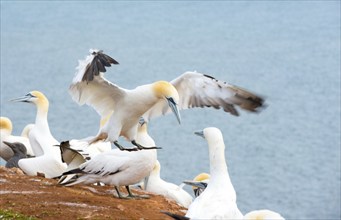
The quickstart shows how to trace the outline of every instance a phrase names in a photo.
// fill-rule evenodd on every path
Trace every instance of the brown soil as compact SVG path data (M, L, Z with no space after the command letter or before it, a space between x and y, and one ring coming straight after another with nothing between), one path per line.
M115 190L109 186L81 185L66 187L57 185L57 180L28 176L24 175L21 170L14 168L10 170L0 165L0 210L8 210L28 216L32 216L39 219L171 219L160 212L162 210L184 215L185 208L176 204L175 202L158 195L147 193L141 190L131 190L135 194L140 194L149 195L151 199L119 199L113 196ZM126 192L124 186L120 191Z

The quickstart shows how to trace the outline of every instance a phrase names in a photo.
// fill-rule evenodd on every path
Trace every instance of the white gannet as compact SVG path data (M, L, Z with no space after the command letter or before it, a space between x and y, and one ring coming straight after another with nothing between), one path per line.
M244 219L247 220L285 220L279 213L269 210L254 210L244 215Z
M48 114L49 102L43 93L37 91L33 91L22 97L14 99L11 101L32 103L36 106L37 110L35 124L31 129L29 133L29 140L32 148L36 157L32 158L21 159L19 162L19 167L28 175L34 176L39 173L44 174L46 178L53 178L60 175L64 172L66 168L66 164L62 162L59 148L53 145L59 145L59 143L52 135L50 131L47 118Z
M105 79L103 75L105 71L105 66L109 66L112 64L119 64L115 60L98 50L90 50L91 54L83 61L79 61L78 71L75 76L70 87L69 91L74 101L81 105L85 103L93 107L103 117L111 115L108 123L100 130L98 135L92 142L103 139L113 142L120 150L127 150L118 143L119 136L124 136L134 145L139 149L143 149L145 147L136 142L137 128L140 117L154 105L165 100L166 100L180 123L180 115L176 104L179 98L177 91L170 83L163 81L159 81L151 84L139 86L132 90L121 88Z
M186 184L188 185L191 185L194 193L195 197L198 197L206 188L209 182L210 176L208 173L201 173L197 175L193 180L187 180L182 182Z
M193 72L187 72L170 82L162 81L155 82L151 84L139 86L132 90L123 89L104 78L105 67L112 66L110 65L119 63L99 50L90 50L90 55L84 60L79 62L76 74L69 89L70 94L75 102L81 105L86 104L92 106L103 118L112 113L109 123L99 131L97 136L93 141L101 139L106 139L112 142L121 149L125 149L117 142L118 136L124 136L140 149L144 149L135 140L137 123L141 115L147 121L152 118L171 112L175 114L180 124L180 114L177 108L186 109L196 107L206 107L223 108L225 111L237 116L239 114L235 106L238 106L248 111L255 112L263 105L263 98L236 86L217 80L209 75Z
M17 167L19 168L18 163L19 160L25 158L27 158L27 150L24 144L20 143L21 142L16 142L12 143L4 141L3 143L7 145L7 146L11 148L14 153L14 155L8 160L7 161L5 165L6 168L10 168Z
M153 168L156 161L157 155L156 149L140 151L122 151L118 149L113 149L113 150L99 154L79 166L79 168L66 172L62 175L76 174L78 175L66 182L64 181L60 184L63 185L70 186L81 183L87 184L101 182L108 185L113 185L115 188L119 198L125 198L121 194L118 188L120 186L126 186L130 197L136 197L130 191L129 186L138 183L150 173ZM136 141L137 141L147 147L155 146L154 140L148 135L146 122L138 126L138 132Z
M191 195L184 190L179 186L161 179L160 174L161 166L159 162L160 161L156 161L155 165L152 171L148 177L146 179L144 183L144 188L146 191L162 195L170 199L174 200L181 205L187 208L191 203L193 199Z
M225 147L222 134L220 130L213 127L209 127L200 132L195 132L195 134L202 136L207 140L209 149L210 169L210 180L207 188L191 203L185 216L191 219L243 219L243 216L237 206L236 199L236 193L232 184L229 176L225 159Z
M13 126L11 121L9 118L5 117L0 117L0 135L1 140L0 151L0 157L7 161L12 157L13 157L14 153L12 149L10 147L3 143L3 141L9 142L10 143L15 142L19 142L25 145L25 146L27 150L27 155L30 156L34 156L34 154L30 144L29 140L26 135L26 131L30 128L26 126L23 130L21 136L16 136L12 135Z

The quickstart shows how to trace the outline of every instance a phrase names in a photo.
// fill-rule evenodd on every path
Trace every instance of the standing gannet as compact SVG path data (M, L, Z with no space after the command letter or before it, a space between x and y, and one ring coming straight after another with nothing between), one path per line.
M4 144L11 148L14 153L14 155L8 160L7 161L5 165L6 168L10 168L17 167L19 168L18 163L19 160L27 157L27 150L25 146L21 143L20 142L16 142L12 143L4 141Z
M125 136L135 145L140 149L144 148L135 143L134 139L136 135L136 127L139 117L142 116L147 121L152 118L171 112L175 114L180 124L180 114L177 108L186 109L196 107L208 107L221 108L237 117L239 114L235 106L238 106L245 110L253 112L257 112L259 108L263 106L263 98L236 86L218 80L208 75L194 72L187 72L170 82L160 81L151 84L140 86L132 90L123 89L104 78L105 66L119 63L99 50L90 50L90 55L84 60L79 62L77 69L78 70L70 86L69 91L74 101L81 105L86 104L92 106L103 118L113 112L108 124L100 130L97 136L93 141L101 139L106 139L113 142L121 149L123 149L117 142L118 136Z
M13 142L19 142L25 145L25 146L27 150L27 155L32 156L34 156L34 154L28 139L26 135L26 131L28 130L28 127L25 127L22 132L21 136L13 136L12 133L13 127L12 123L10 119L6 117L0 117L0 132L1 138L0 153L0 157L7 161L12 157L13 157L14 153L12 149L10 147L3 143L4 141L12 143Z
M113 149L113 150L99 154L82 164L78 168L65 173L63 175L77 174L77 177L71 179L67 182L63 181L61 185L70 186L81 183L88 184L100 182L105 184L114 186L119 198L126 198L121 195L118 187L122 186L126 186L130 197L138 197L131 193L129 186L138 183L150 173L153 168L156 161L157 155L156 149L141 151L122 151L118 149ZM155 146L154 140L148 135L146 122L138 126L138 132L136 141L137 141L147 147Z
M182 182L188 185L192 186L192 187L195 197L198 197L206 188L209 182L210 176L209 174L205 173L200 173L192 180L187 180Z
M237 206L236 199L236 193L232 184L229 176L225 159L225 147L222 134L220 130L213 127L209 127L200 132L195 132L195 134L201 136L207 140L209 149L210 169L210 180L207 188L191 203L185 216L191 219L243 219L243 216Z
M44 174L46 178L53 178L60 175L64 172L66 168L66 164L62 162L59 148L53 145L59 145L59 143L52 135L50 131L47 118L49 105L49 101L44 94L38 91L33 91L22 97L14 99L11 101L20 102L24 102L31 103L35 105L37 109L35 124L31 129L29 133L29 140L32 148L36 157L32 158L21 159L19 162L19 166L27 175L34 176L39 173Z
M159 161L156 161L155 165L151 173L150 174L146 179L144 183L144 188L146 191L162 195L170 199L174 200L181 205L187 208L191 203L193 199L191 195L184 190L180 186L164 181L160 176L161 165L160 165Z

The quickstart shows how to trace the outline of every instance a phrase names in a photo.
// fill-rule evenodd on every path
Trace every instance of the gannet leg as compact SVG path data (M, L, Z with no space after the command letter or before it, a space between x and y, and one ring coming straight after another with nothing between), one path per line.
M145 147L135 142L137 141L134 140L130 142L132 143L132 144L136 146L139 150L143 150L156 149L163 149L160 147L155 147L157 146L153 147Z
M125 186L127 190L129 195L127 196L131 198L142 199L147 199L151 198L147 195L133 195L131 191L130 190L129 185Z
M117 147L122 151L137 151L140 149L136 148L125 148L121 145L117 142L119 141L115 141L112 143L114 143L116 147Z
M122 196L117 186L115 186L115 191L116 189L117 194L120 199L124 199L125 197Z

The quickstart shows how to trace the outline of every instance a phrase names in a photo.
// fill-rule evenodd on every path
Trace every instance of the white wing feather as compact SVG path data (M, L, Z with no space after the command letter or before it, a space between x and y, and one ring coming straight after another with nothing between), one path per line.
M256 112L257 108L262 106L263 102L263 98L236 86L224 82L207 75L195 72L186 72L172 81L171 82L177 90L179 94L179 101L178 105L179 109L187 109L197 107L212 107L216 109L223 108L224 112L229 112L234 115L238 116L239 114L235 107L237 105L246 110ZM151 108L143 117L147 120L172 112L165 101L161 103L158 103Z
M94 108L102 117L106 117L108 115L113 111L118 100L124 96L125 90L105 79L104 74L97 70L97 75L95 71L90 73L89 68L92 69L94 64L94 60L98 54L90 54L84 60L80 61L78 66L77 71L71 85L70 84L69 92L73 100L80 105L86 104ZM90 82L85 78L85 74L92 74ZM91 49L90 52L94 52Z

